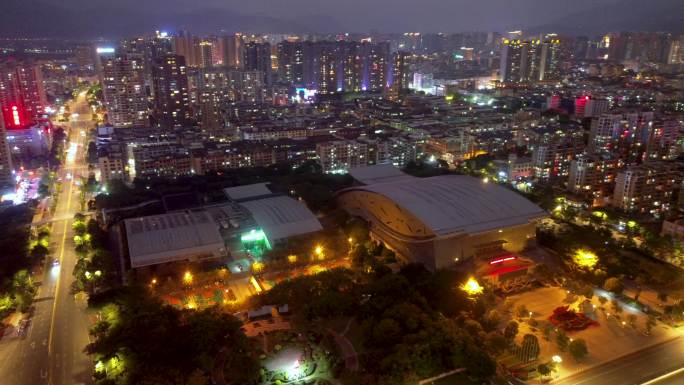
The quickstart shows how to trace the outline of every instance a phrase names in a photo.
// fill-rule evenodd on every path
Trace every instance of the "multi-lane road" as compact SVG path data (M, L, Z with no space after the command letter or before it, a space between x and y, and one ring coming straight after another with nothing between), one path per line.
M52 222L51 253L38 292L30 325L24 338L7 336L0 341L0 383L11 385L72 385L92 383L91 379L92 367L91 361L83 351L89 340L88 330L89 324L85 301L76 299L70 289L73 279L72 273L77 259L74 249L73 241L72 218L79 209L79 189L75 183L76 177L87 172L84 156L86 132L93 127L90 109L85 98L85 94L81 94L71 103L71 112L79 114L66 125L69 142L64 164L59 174L63 182L58 197L56 209ZM51 259L59 259L59 264L53 267Z
M553 385L664 385L684 384L684 373L675 371L684 366L684 338L681 337L653 346L606 363L586 370L553 382Z

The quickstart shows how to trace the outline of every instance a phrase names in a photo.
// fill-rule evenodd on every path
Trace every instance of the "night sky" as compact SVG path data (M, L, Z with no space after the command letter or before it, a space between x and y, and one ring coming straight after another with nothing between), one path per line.
M419 31L424 32L454 32L470 30L504 30L518 28L545 28L552 25L562 30L584 30L599 31L615 29L650 30L680 28L684 21L684 1L680 0L350 0L333 1L329 0L185 0L3 0L8 11L0 14L0 34L73 36L74 35L107 36L161 29L175 30L184 29L200 32L235 31L258 32L367 32L374 29L385 32Z

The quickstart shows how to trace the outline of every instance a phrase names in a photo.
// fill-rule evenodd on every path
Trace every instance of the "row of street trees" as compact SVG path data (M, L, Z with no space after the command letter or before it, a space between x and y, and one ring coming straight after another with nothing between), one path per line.
M23 312L28 311L32 303L37 289L30 270L43 263L49 252L49 239L50 233L48 227L43 227L31 230L29 224L32 218L33 210L26 205L6 207L0 217L0 225L3 229L0 239L0 284L0 319L11 312L17 310Z
M74 243L77 251L78 259L73 272L75 279L72 289L75 291L84 291L91 294L116 287L119 283L119 273L117 268L117 264L106 248L108 239L107 232L100 227L96 220L87 218L81 213L75 215L73 224L74 236Z

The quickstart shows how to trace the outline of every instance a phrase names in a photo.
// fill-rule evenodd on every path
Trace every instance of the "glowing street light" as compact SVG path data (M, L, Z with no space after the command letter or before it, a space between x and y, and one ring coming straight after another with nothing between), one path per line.
M470 277L466 283L461 286L461 289L467 293L467 294L472 296L475 295L480 294L482 293L484 289L477 281L474 277Z
M320 259L323 259L324 255L324 249L321 245L317 245L314 250L314 254Z
M186 271L183 276L183 282L187 285L191 285L193 281L193 277L194 278L190 271Z
M563 360L562 359L559 355L555 355L553 356L552 356L551 360L555 363L557 364L562 363Z
M287 257L288 261L288 262L292 263L296 263L297 261L297 255L290 255Z
M586 249L579 249L574 252L573 259L576 264L581 267L590 269L594 267L598 262L598 258L595 253Z
M265 266L263 262L262 262L257 261L252 264L252 270L257 273L263 271L263 270Z

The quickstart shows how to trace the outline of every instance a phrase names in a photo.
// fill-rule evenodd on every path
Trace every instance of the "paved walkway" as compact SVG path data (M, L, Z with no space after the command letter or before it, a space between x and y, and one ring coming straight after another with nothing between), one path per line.
M342 353L346 368L352 371L359 371L359 366L358 355L353 345L345 335L348 331L350 326L353 319L350 318L345 327L344 331L341 333L339 333L334 330L330 328L327 329L329 333L333 336Z

